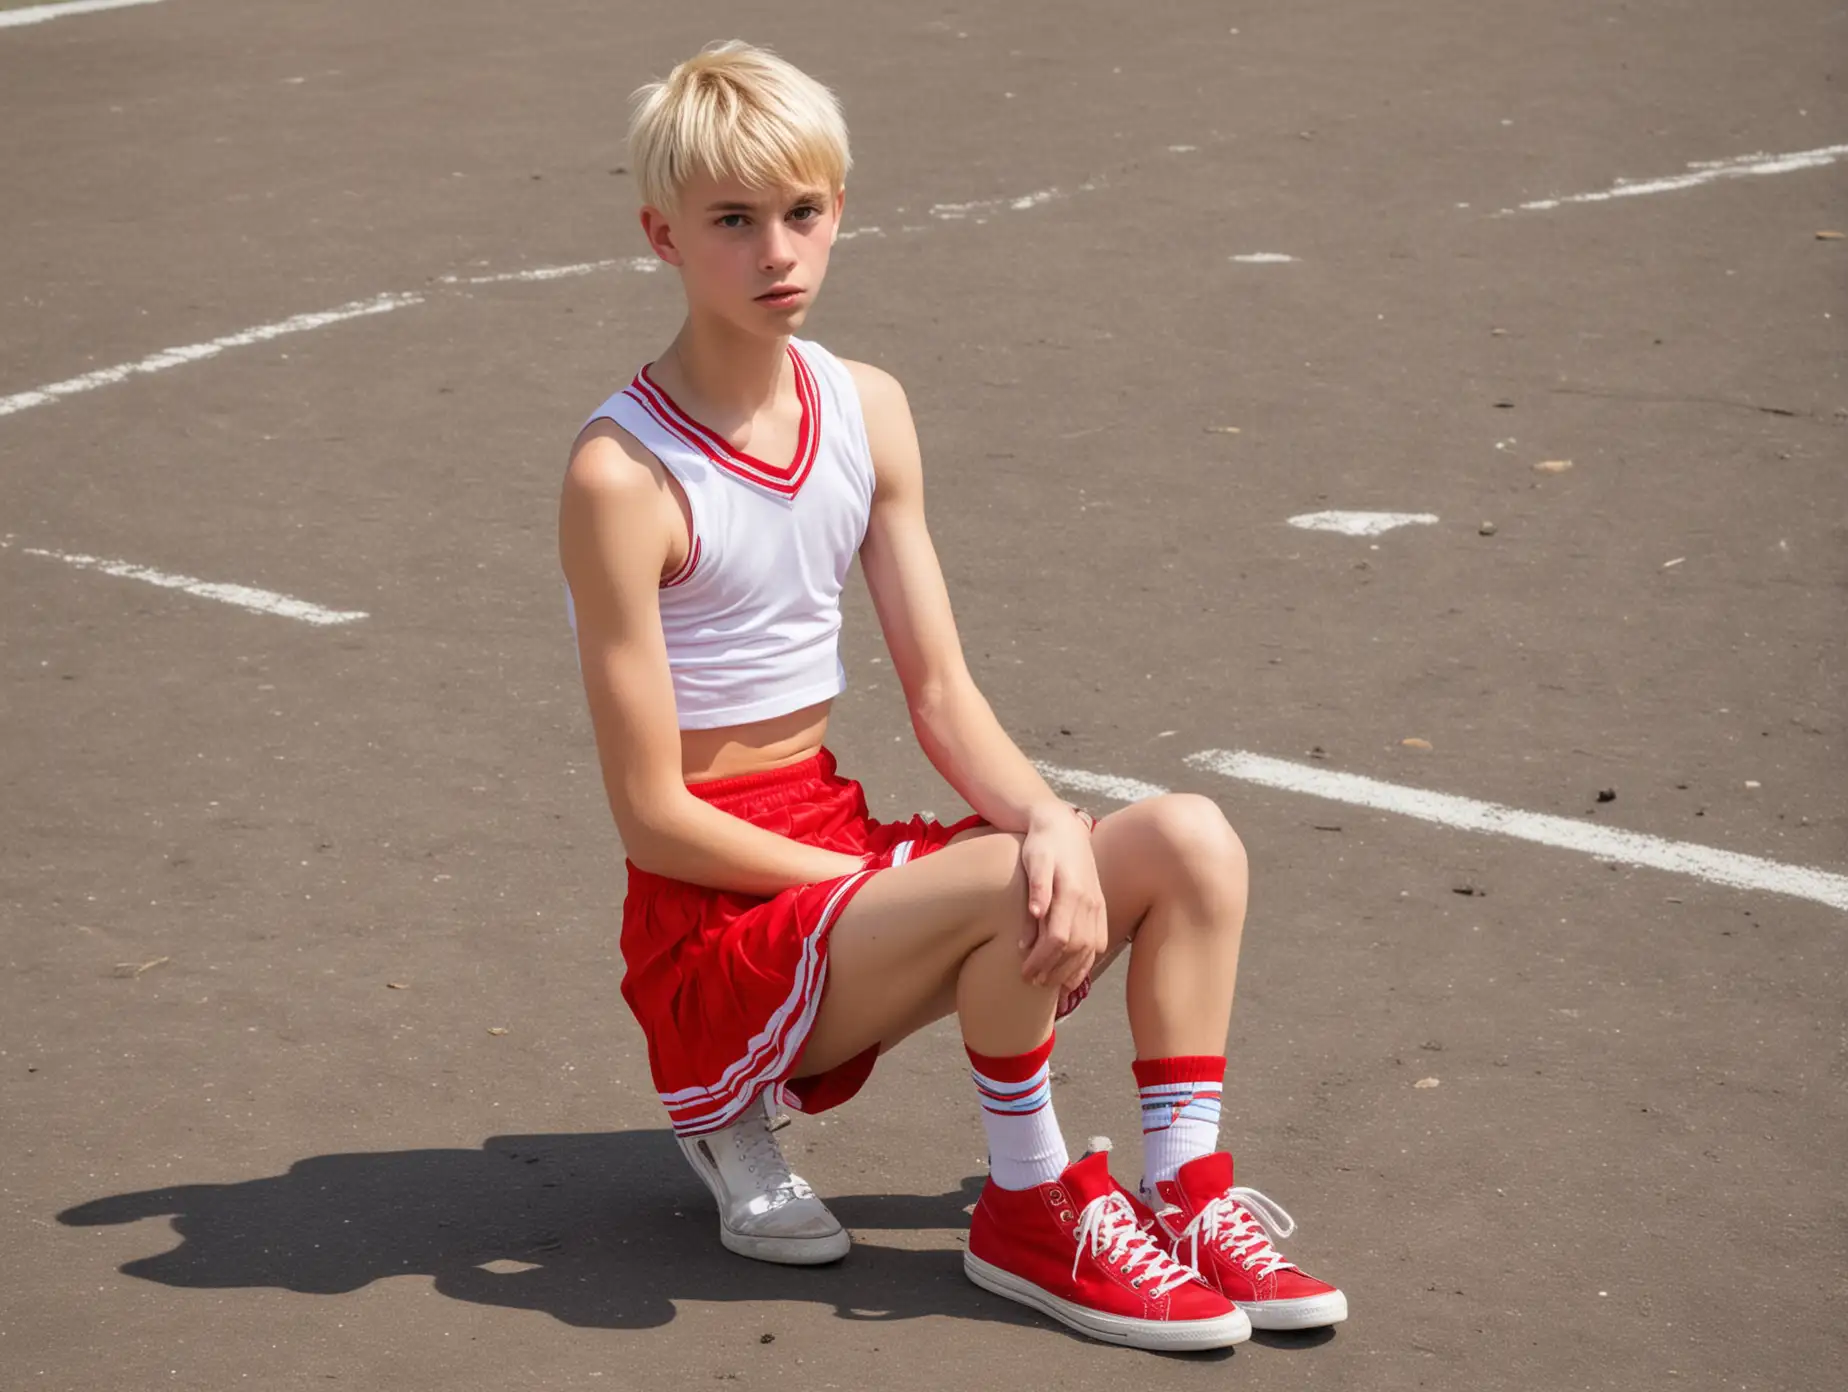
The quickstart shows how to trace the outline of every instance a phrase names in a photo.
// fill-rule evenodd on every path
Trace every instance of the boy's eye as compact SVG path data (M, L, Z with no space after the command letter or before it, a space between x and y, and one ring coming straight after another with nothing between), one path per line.
M745 215L734 213L723 215L717 219L716 225L726 228L737 228L745 225Z
M790 216L800 221L810 220L821 215L821 210L813 204L800 205L791 212Z

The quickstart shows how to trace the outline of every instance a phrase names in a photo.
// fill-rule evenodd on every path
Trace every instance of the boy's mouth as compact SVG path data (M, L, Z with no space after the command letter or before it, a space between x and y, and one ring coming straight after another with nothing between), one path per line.
M792 303L804 293L800 287L789 285L780 285L755 297L757 302L779 307Z

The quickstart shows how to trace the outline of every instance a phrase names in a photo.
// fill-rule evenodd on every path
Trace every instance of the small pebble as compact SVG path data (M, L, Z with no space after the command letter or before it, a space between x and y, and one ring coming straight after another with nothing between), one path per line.
M1491 521L1484 520L1479 527L1479 534L1483 536L1492 536L1496 534L1497 530L1496 524Z

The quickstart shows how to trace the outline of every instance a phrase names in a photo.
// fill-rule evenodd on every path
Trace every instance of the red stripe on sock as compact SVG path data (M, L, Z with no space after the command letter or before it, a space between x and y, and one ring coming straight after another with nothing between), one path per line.
M1056 1038L1056 1032L1038 1047L1028 1053L1012 1056L991 1056L980 1054L964 1045L973 1070L988 1078L998 1082L1025 1082L1031 1080L1048 1061Z
M1227 1064L1224 1056L1178 1056L1170 1058L1147 1060L1138 1059L1131 1062L1138 1089L1156 1086L1197 1083L1223 1083Z

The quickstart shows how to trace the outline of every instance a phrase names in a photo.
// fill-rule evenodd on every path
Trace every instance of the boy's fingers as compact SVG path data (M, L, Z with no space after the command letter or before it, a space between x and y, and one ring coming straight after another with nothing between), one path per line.
M1047 913L1045 937L1051 949L1039 977L1040 984L1052 984L1065 967L1066 960L1074 949L1076 924L1072 907L1067 895L1055 895Z
M1029 960L1038 940L1039 925L1029 920L1022 929L1018 945L1023 964L1023 972L1025 962Z
M1073 950L1066 965L1070 969L1062 981L1066 990L1075 989L1089 974L1107 944L1107 923L1100 914L1086 916L1091 920L1086 923L1082 932L1073 932Z
M1108 921L1106 913L1101 909L1095 913L1091 941L1094 957L1102 954L1108 948Z
M1028 877L1027 904L1030 918L1038 922L1026 924L1020 939L1020 947L1024 953L1034 942L1044 924L1045 910L1052 897L1051 875L1042 858L1022 859Z
M1043 969L1043 965L1050 955L1053 949L1049 939L1048 925L1042 920L1037 936L1033 941L1031 949L1024 957L1021 970L1023 979L1036 982Z
M1029 860L1022 860L1028 876L1028 911L1035 919L1042 918L1054 897L1054 881L1053 868L1044 856L1037 856Z
M1027 963L1027 977L1036 984L1045 984L1063 956L1064 944L1056 939L1052 928L1044 928Z
M1046 985L1060 965L1070 943L1070 930L1069 915L1062 913L1062 907L1056 901L1042 919L1038 939L1025 964L1024 975L1036 984Z

